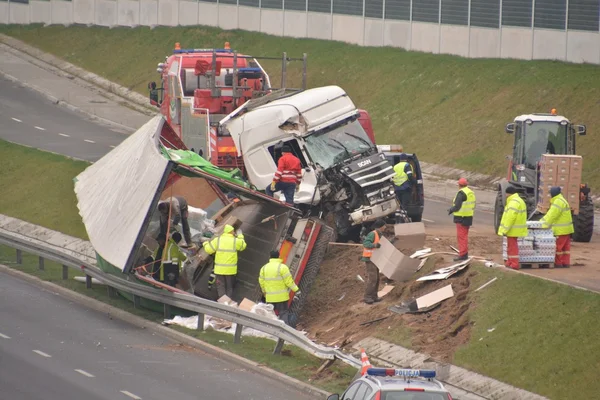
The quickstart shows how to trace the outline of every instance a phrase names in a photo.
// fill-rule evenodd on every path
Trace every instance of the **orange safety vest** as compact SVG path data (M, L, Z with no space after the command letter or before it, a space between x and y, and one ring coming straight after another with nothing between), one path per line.
M372 256L373 252L373 248L369 248L363 247L363 252L362 256L366 258L370 258ZM380 239L378 232L376 230L372 231L375 233L375 239L373 243L375 244L379 243Z

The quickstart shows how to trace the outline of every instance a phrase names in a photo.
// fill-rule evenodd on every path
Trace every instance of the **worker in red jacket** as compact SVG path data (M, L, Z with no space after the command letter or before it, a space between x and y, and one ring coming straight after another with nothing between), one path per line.
M266 189L267 194L272 197L275 192L282 191L285 197L287 204L292 205L294 204L294 195L299 189L300 182L302 177L302 169L300 160L291 153L291 148L285 144L282 148L282 155L278 161L278 167L271 184Z

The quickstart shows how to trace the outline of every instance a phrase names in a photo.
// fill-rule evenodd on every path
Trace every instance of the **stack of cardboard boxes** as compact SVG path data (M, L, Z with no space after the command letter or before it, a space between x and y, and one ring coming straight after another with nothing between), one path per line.
M579 200L580 186L582 178L582 157L577 155L558 155L542 154L538 192L539 194L537 207L542 213L546 213L549 209L551 200L550 189L553 186L560 186L563 195L576 214L578 214L579 208Z
M519 263L554 263L556 248L556 240L551 229L542 229L542 221L527 221L528 232L528 236L523 238L518 238L519 258ZM507 261L507 240L505 236L503 239L503 258Z

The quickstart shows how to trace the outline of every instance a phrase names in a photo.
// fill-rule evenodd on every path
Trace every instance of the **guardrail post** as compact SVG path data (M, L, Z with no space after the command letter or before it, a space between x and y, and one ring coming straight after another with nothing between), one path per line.
M115 298L117 297L117 293L115 289L113 287L109 286L107 286L107 290L109 298Z
M18 249L16 251L16 263L20 265L22 264L22 251Z
M92 277L88 275L86 275L86 287L87 289L91 289L92 287Z
M236 326L234 337L234 343L240 343L241 341L241 337L242 333L243 325L242 325L238 323Z
M171 306L167 304L164 304L163 307L163 315L165 319L171 319L172 314L171 313Z
M134 308L140 308L140 297L134 294L133 297Z
M204 329L204 325L205 315L202 313L198 313L197 330L203 331Z
M69 273L68 272L68 267L66 265L62 265L62 279L67 281Z
M44 261L43 257L40 256L39 259L38 268L43 271L45 269L44 265Z
M281 354L285 341L282 339L278 339L277 343L273 351L274 356L275 355L277 355Z

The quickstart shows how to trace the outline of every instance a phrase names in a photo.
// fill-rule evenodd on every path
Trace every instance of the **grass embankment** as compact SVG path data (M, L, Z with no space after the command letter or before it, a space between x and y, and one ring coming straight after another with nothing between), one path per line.
M594 188L600 186L600 136L595 133L600 125L600 115L597 111L598 90L600 79L597 65L580 65L549 61L530 61L483 59L467 59L454 56L418 53L389 48L368 48L336 42L307 39L285 38L244 31L226 31L208 27L108 28L99 27L0 26L0 31L139 92L147 95L146 82L159 79L155 65L172 51L175 42L180 42L183 47L221 48L226 40L234 48L247 54L277 56L286 51L290 57L301 57L303 52L309 54L308 85L312 87L336 84L343 87L358 106L370 111L379 143L402 143L407 150L420 154L422 160L500 176L505 175L506 163L504 156L512 151L512 137L504 134L504 125L518 115L533 112L548 112L552 107L575 122L588 124L590 136L579 140L579 153L585 157L584 179ZM274 86L280 82L280 61L265 61L263 65L269 72ZM299 69L290 64L288 75L292 86L300 84Z

